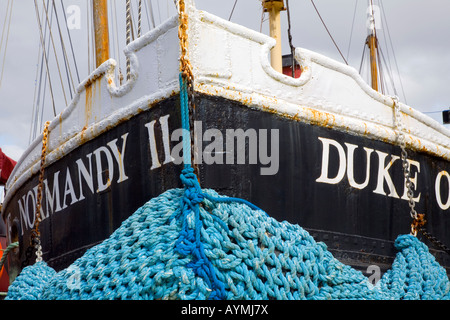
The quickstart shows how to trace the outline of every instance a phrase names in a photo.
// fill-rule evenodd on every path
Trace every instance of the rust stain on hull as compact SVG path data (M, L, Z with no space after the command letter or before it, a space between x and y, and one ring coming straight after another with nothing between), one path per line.
M86 126L88 125L92 112L92 98L93 100L92 91L92 86L90 85L88 86L86 86L85 95L85 122Z

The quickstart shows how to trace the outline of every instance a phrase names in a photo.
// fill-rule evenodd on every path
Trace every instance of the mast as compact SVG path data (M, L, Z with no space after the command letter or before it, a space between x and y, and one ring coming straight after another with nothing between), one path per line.
M265 12L269 12L269 16L270 36L276 40L276 44L274 48L271 49L271 64L274 69L282 74L282 53L281 38L280 15L280 11L285 10L284 4L284 0L264 0L263 5Z
M369 24L368 29L369 27L369 32L368 36L366 40L366 44L368 45L370 52L370 58L371 80L371 85L374 90L378 91L378 77L377 54L377 40L375 24L374 12L374 8L372 0L369 0Z
M108 17L107 0L93 0L93 15L95 35L96 64L97 68L104 62L109 59L109 38L108 21Z

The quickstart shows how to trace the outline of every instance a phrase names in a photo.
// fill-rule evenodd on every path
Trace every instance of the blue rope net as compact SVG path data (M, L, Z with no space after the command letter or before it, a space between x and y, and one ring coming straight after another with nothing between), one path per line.
M400 235L395 243L398 252L391 269L387 271L375 286L361 272L339 262L328 250L324 243L315 241L309 233L297 225L275 220L262 211L232 198L224 197L211 190L200 190L187 200L186 189L172 189L149 201L131 216L105 241L90 249L69 267L57 273L43 262L26 267L11 285L6 299L320 299L450 299L450 283L443 267L438 264L425 245L411 235ZM185 206L192 206L199 210L185 210Z
M66 269L56 272L43 261L24 268L9 288L6 300L25 299L228 299L409 299L450 299L450 282L444 268L438 264L425 245L412 235L400 235L395 242L398 252L391 269L387 271L374 287L361 272L339 262L328 250L324 243L315 241L309 233L297 225L277 221L252 204L244 200L222 196L210 189L201 189L190 163L190 140L185 136L183 143L185 166L180 177L185 189L171 189L149 201L126 220L108 239L93 247ZM186 86L180 75L183 130L189 131Z

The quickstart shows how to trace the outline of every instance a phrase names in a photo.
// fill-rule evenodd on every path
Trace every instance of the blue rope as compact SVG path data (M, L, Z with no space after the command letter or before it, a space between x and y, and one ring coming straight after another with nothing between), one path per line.
M181 116L182 127L183 149L183 160L185 165L191 165L191 148L190 134L189 111L189 102L188 97L187 84L183 78L182 73L179 74L180 90L180 94Z
M426 246L415 237L408 235L400 235L395 242L398 252L393 264L375 286L359 271L341 263L328 250L324 243L316 242L308 232L297 225L277 221L266 214L241 203L225 202L209 202L208 197L222 199L215 191L202 189L202 195L207 195L199 209L199 219L195 221L193 211L183 219L183 200L186 196L184 189L171 189L147 202L132 215L106 240L90 249L66 269L56 272L44 262L25 267L9 288L6 300L27 299L51 300L56 299L70 300L81 299L175 299L192 300L219 299L312 299L316 300L335 299L374 299L378 300L425 299L450 299L450 283L445 270L435 259ZM186 231L192 243L180 242L179 238ZM201 234L201 247L197 241L196 235ZM224 292L219 286L220 282L224 285Z
M199 205L205 197L212 202L231 203L239 203L244 204L255 210L260 210L258 207L245 200L237 198L220 198L211 196L204 193L202 191L197 178L191 165L191 146L189 116L189 105L187 89L187 85L183 78L182 73L179 74L180 87L181 118L183 133L183 150L184 168L180 177L185 189L185 194L182 200L182 209L183 227L176 248L178 252L186 255L192 255L193 260L189 265L197 275L201 276L213 290L210 299L223 299L226 297L225 286L217 277L215 273L214 268L206 256L204 251L204 247L201 241L201 235L202 223L199 212ZM192 211L194 215L195 226L193 230L189 227L188 218Z
M189 105L187 89L187 85L180 72L179 78L180 86L181 119L183 132L183 150L184 168L180 177L185 189L184 196L182 200L182 214L183 224L179 239L176 245L176 250L181 254L186 256L191 255L193 259L187 266L194 270L194 273L204 279L212 291L209 299L224 299L226 295L224 284L217 279L213 266L205 254L203 244L201 241L201 236L202 222L200 218L199 204L203 201L204 197L199 184L197 178L191 165L191 146L190 135L189 112ZM191 213L194 213L194 229L190 228L188 221Z

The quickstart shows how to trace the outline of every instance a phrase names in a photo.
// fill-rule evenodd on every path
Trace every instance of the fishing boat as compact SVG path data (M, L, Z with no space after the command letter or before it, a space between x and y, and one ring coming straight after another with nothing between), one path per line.
M35 260L34 239L37 215L43 260L57 271L66 268L89 249L105 240L134 212L149 200L170 189L183 187L179 177L183 169L179 74L180 51L188 57L193 79L190 95L196 103L190 114L193 157L192 161L201 186L231 197L246 199L279 221L285 221L303 227L318 241L322 241L339 261L368 274L374 265L383 273L391 267L395 257L394 241L399 234L414 234L430 245L430 250L442 266L449 270L450 262L445 245L450 245L448 231L450 224L450 132L434 120L394 98L377 91L375 34L369 34L368 43L372 53L373 81L369 86L354 68L307 49L297 48L282 62L279 20L285 5L283 0L265 0L263 4L270 17L271 35L262 34L195 8L193 1L186 1L187 21L187 40L180 45L178 16L173 17L128 44L124 51L129 61L128 78L122 85L114 77L116 61L109 57L106 1L94 0L93 4L96 27L97 69L79 85L71 104L49 123L18 161L7 183L2 215L6 225L8 243L20 243L7 257L10 281Z

